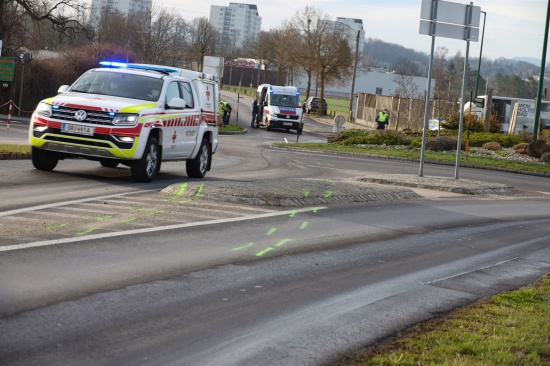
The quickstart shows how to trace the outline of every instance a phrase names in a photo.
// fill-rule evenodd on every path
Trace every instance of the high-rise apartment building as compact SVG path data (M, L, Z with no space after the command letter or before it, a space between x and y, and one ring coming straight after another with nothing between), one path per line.
M259 16L257 6L252 4L230 3L229 6L222 6L212 5L210 11L210 16L209 23L216 28L219 34L221 46L226 48L247 46L249 43L254 41L259 35L261 28L261 24L262 18Z
M350 37L349 45L353 52L356 47L357 32L359 32L359 41L358 54L361 55L363 54L365 41L365 32L363 28L363 22L361 19L337 17L335 22L333 24L335 30L343 30L347 29L353 32L353 37Z
M99 19L102 10L112 11L117 10L126 15L139 12L150 11L152 4L152 0L92 0L91 7L91 16L92 24L95 24L95 21Z

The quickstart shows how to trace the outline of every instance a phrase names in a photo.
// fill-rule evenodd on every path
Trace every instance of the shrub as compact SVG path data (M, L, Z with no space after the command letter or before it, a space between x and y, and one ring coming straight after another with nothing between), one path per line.
M517 132L517 136L518 136L521 138L522 142L530 143L534 141L534 135L532 132L525 130L521 130Z
M546 129L541 132L541 138L549 143L550 143L550 129Z
M488 142L484 144L483 143L482 147L487 150L496 151L501 150L501 145L497 142Z
M529 143L525 142L523 142L516 145L512 146L512 148L516 153L521 154L528 155Z
M477 133L470 134L469 143L470 146L482 147L484 143L491 142L497 142L503 147L511 147L518 144L524 140L518 135L500 134L495 134L487 132ZM465 140L466 136L464 133L463 140Z
M445 121L441 125L442 128L453 130L458 130L459 128L460 113L457 111L452 111L446 116ZM483 121L479 120L476 115L472 115L469 125L469 130L472 132L477 132L484 131ZM463 129L466 130L468 129L468 115L464 113L463 124Z
M374 145L410 145L411 139L400 132L397 131L387 130L384 131L365 131L361 133L353 134L341 142L344 145L371 144Z

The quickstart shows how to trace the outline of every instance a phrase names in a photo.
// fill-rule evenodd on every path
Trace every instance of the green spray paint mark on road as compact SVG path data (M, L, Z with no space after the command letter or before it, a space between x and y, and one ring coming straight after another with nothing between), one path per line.
M273 250L275 248L269 247L268 248L262 251L257 253L256 256L261 257L259 256L263 256L266 253Z
M277 247L283 246L283 245L287 244L287 243L292 241L292 239L284 239L280 241L276 244L274 245Z
M243 246L231 249L232 251L236 251L248 248L254 245L255 244L251 242Z
M152 212L147 214L147 216L154 216L164 212L163 210L157 210L159 211Z
M327 198L331 197L333 194L333 192L329 190L327 192L326 190L324 197Z
M295 210L291 211L291 212L289 216L290 217L292 218L296 216L297 212L298 211Z
M184 201L180 201L179 203L182 204L190 203L194 200L192 199L188 199Z
M51 230L63 227L68 226L68 224L64 223L60 224L51 226L48 226L43 229L47 230Z
M99 221L100 221L114 217L112 215L108 215L108 216L97 217L96 220Z
M319 209L320 208L315 207L317 208L313 208L312 212L315 213L317 213Z
M149 208L137 208L139 209L134 209L130 211L132 213L142 211L147 211L152 209Z
M308 197L310 194L310 190L306 189L304 189L304 193L303 191L304 197Z
M90 233L98 229L99 228L90 228L84 231L75 233L75 235L85 235Z
M308 225L309 223L306 221L307 222L303 222L300 227L300 229L305 229Z
M197 196L197 198L201 196L201 193L204 187L204 183L201 183L201 184L198 189L195 195L196 198Z
M131 222L137 220L137 218L128 218L130 219L126 219L121 221L122 223L126 223Z
M180 188L178 192L173 196L165 200L166 201L171 201L179 198L184 194L188 184L187 183L183 183L185 184L180 185Z
M336 181L334 180L327 180L328 182L334 185L336 184Z
M268 230L266 234L266 236L267 236L271 235L277 231L277 229L276 228L272 228Z

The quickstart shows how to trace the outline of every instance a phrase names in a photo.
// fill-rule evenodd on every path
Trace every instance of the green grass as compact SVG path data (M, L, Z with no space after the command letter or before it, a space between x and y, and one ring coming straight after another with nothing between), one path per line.
M550 365L550 278L548 274L533 285L516 291L503 293L496 296L456 310L445 316L422 323L413 327L398 338L389 340L368 348L356 355L350 356L341 363L349 366L370 365L457 365L465 366L482 365L506 366L519 365Z
M6 144L0 144L0 153L30 153L31 151L31 147L30 145L26 145Z
M296 148L318 151L326 151L367 155L386 156L405 159L420 160L420 151L417 149L393 148L371 147L364 147L352 145L348 145L317 143L300 143L296 144L292 143L275 143L276 146ZM471 156L467 157L462 151L460 161L461 165L466 165L490 167L505 169L545 173L550 174L550 165L546 164L529 163L499 159L488 157L475 157ZM425 161L437 161L450 163L454 164L456 161L456 157L455 153L446 153L427 151L425 153Z
M219 128L219 132L223 133L224 132L239 132L244 131L244 128L241 127L237 125L230 123L226 124L228 125L220 125Z

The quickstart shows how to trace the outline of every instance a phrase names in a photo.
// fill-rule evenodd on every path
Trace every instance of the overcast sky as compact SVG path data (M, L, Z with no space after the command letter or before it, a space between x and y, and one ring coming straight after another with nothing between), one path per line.
M432 39L428 36L419 34L419 23L422 0L316 0L311 2L299 0L250 0L246 1L212 0L153 0L155 4L175 10L187 20L199 17L209 17L211 5L228 6L230 2L256 4L262 21L262 31L280 27L284 20L289 20L297 11L301 11L308 5L313 6L330 15L335 20L337 16L362 19L367 38L377 38L387 42L399 44L405 47L429 53ZM472 2L487 14L482 56L494 59L498 58L531 57L541 60L548 0L478 0ZM451 57L459 50L464 54L466 46L464 41L436 37L436 46L447 46ZM475 57L479 56L481 42L472 42L470 46L470 56ZM480 41L483 22L482 13L480 25ZM453 3L467 4L470 2L458 0Z

